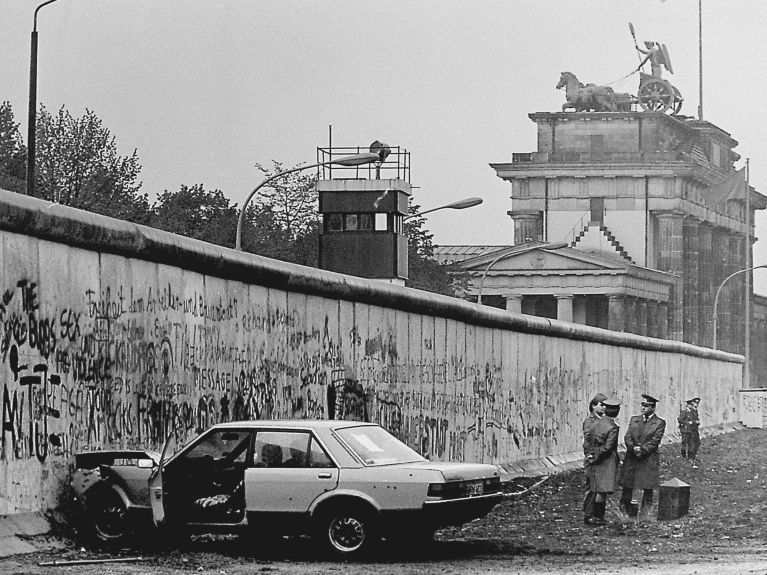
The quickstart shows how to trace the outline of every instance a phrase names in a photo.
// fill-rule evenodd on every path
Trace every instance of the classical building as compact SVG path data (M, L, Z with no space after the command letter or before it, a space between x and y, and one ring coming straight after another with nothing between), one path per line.
M727 132L707 121L655 111L612 111L602 112L530 113L538 131L537 151L512 154L512 162L491 164L498 177L510 183L511 209L508 213L514 222L514 246L440 246L435 252L440 261L458 261L473 274L470 297L504 309L712 347L714 302L720 283L732 273L749 267L755 210L767 208L767 198L746 185L743 172L735 169L737 143ZM717 301L717 348L743 354L745 347L745 273L728 280ZM752 296L752 351L766 347L767 298ZM767 365L752 368L752 385L767 385Z

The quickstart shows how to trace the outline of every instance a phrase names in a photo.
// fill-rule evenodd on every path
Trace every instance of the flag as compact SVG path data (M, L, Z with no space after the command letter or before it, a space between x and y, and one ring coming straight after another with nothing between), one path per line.
M738 170L734 173L730 175L720 182L711 186L708 196L712 207L715 207L725 201L733 199L744 199L746 186L745 175L745 167Z

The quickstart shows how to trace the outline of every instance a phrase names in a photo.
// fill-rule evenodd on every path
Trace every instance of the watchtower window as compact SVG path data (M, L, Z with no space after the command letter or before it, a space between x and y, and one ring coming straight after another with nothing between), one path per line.
M327 214L325 218L325 228L327 232L339 232L343 231L343 219L342 214L336 213Z
M396 231L401 234L402 226L402 215L383 213L325 213L323 220L323 228L325 233L353 232L363 231L364 232L385 232Z
M375 213L375 231L388 231L388 214L384 213Z

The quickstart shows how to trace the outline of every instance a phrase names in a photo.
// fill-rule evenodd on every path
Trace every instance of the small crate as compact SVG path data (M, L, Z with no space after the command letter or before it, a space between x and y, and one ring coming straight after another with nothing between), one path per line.
M658 513L658 520L670 520L679 518L689 513L690 486L677 478L674 478L661 484L659 488Z

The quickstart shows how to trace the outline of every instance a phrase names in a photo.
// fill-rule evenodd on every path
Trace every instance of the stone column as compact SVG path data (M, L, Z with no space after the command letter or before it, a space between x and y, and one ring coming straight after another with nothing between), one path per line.
M637 312L637 333L640 335L648 335L648 307L647 300L642 299L638 299L636 304Z
M669 315L668 304L665 302L658 302L658 337L664 339L668 339L668 321Z
M698 231L699 243L698 247L699 263L698 274L699 312L699 345L708 346L712 345L712 332L713 300L718 284L714 270L715 266L713 260L712 244L713 230L710 225L700 224Z
M654 214L658 222L659 237L658 242L659 250L658 269L675 275L681 279L673 286L669 307L668 330L667 337L673 340L682 341L684 336L683 321L683 309L684 301L681 278L683 271L683 229L684 215L672 212L661 212Z
M689 217L684 219L683 230L683 273L682 277L683 319L683 341L697 345L701 344L699 330L700 296L699 273L699 235L698 230L699 222L693 218Z
M608 295L608 329L621 332L625 331L625 314L624 297L621 295Z
M744 290L745 274L741 274L731 279L722 291L728 312L729 318L727 331L729 344L728 350L740 354L744 353L744 331L745 309ZM726 275L729 275L741 269L745 269L745 239L737 234L730 234L728 238L729 244L728 256L725 261Z
M636 334L638 333L637 318L637 311L636 298L632 297L625 297L624 301L625 319L625 326L624 331Z
M523 296L514 294L509 294L504 296L506 301L505 302L505 306L506 310L516 313L522 313L522 302Z
M725 261L728 254L729 245L726 239L727 236L724 229L716 227L712 232L712 255L711 259L712 271L712 319L713 317L713 306L716 292L723 280L727 277ZM720 293L717 310L717 347L720 349L726 349L723 345L726 339L726 327L729 322L729 311L723 304L724 300L723 293ZM713 341L713 330L712 332L712 343Z
M515 245L520 245L530 240L539 241L543 240L542 212L538 211L512 211L508 212L514 222L514 241Z
M647 301L647 334L649 337L660 338L659 332L658 302L651 300Z
M562 321L573 322L573 300L574 296L570 293L565 295L554 295L557 299L557 319Z

